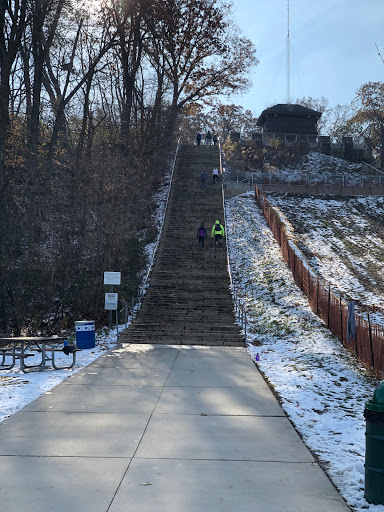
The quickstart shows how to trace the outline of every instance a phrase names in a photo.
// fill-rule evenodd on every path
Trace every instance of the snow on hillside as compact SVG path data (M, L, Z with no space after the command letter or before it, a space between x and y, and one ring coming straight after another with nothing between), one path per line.
M349 162L345 160L315 152L311 152L303 157L302 162L293 168L289 168L281 170L279 168L278 172L293 170L309 173L314 172L318 174L338 174L345 173L357 175L360 174L361 164Z
M357 185L361 174L362 164L349 162L339 158L329 156L316 152L310 152L302 157L298 163L293 165L281 166L271 171L271 175L274 181L283 182L292 182L304 179L306 175L310 175L312 184L323 182L326 175L328 178L332 175L339 175L343 174L349 177L348 183L351 185ZM237 180L238 177L241 180L254 178L265 176L261 171L256 169L252 171L239 171L232 168L228 162L226 174L227 179Z
M282 211L294 229L296 244L305 255L310 265L323 280L330 284L331 289L346 297L348 301L352 298L365 307L384 309L384 285L382 276L384 271L384 197L362 197L327 199L272 194L268 194L269 203ZM384 315L377 312L371 320L384 324Z
M364 498L365 421L363 415L365 402L371 398L377 382L369 377L311 310L307 299L295 284L291 272L282 258L279 247L254 200L254 196L251 192L226 201L227 224L234 281L245 301L249 323L247 339L249 352L253 359L259 354L258 366L280 398L282 406L309 448L316 454L324 468L348 504L356 511L384 512L384 506L369 505Z

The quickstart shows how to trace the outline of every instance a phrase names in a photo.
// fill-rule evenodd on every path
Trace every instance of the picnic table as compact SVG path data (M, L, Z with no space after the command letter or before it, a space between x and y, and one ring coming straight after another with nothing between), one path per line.
M0 338L0 355L3 359L0 363L0 370L8 370L14 367L18 359L20 362L20 370L25 373L31 371L43 371L50 363L55 370L68 369L73 367L76 361L76 353L79 349L74 348L68 353L72 355L72 360L69 365L59 366L55 360L55 352L62 351L58 346L59 343L62 344L66 338L56 336L42 337L33 336L29 337L16 337ZM37 364L27 364L25 359L37 355L41 356L41 361Z

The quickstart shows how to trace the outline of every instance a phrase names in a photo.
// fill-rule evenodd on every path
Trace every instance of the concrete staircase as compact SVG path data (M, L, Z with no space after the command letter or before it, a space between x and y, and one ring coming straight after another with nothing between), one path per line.
M240 331L240 327L234 324L233 304L229 286L225 242L222 248L216 249L211 234L212 225L218 219L224 225L221 185L212 184L212 169L219 166L219 151L217 147L200 147L184 145L179 150L164 228L149 287L141 309L134 323L120 335L120 343L179 344L217 346L244 346ZM198 243L197 231L202 221L205 225L208 233L205 249L201 249ZM201 188L200 175L205 168L209 176L206 189Z

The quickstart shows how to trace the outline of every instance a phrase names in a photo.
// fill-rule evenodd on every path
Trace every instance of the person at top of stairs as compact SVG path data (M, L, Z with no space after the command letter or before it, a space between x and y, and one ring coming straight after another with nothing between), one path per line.
M206 133L205 139L207 147L211 145L212 141L212 135L210 131L208 129L207 135Z

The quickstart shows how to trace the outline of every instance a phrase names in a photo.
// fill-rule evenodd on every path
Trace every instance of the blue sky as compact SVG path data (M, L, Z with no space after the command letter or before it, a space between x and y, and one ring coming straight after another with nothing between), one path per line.
M290 0L290 16L291 68L290 91L291 100L303 97L321 98L323 96L328 99L330 107L351 102L358 88L363 84L370 81L384 81L384 64L377 53L376 42L384 59L384 0ZM286 47L287 25L287 0L233 0L233 9L234 17L243 34L255 44L260 62L252 76L254 86L250 92L242 96L232 96L228 102L239 104L250 110L257 116L266 108L274 104L286 102Z

